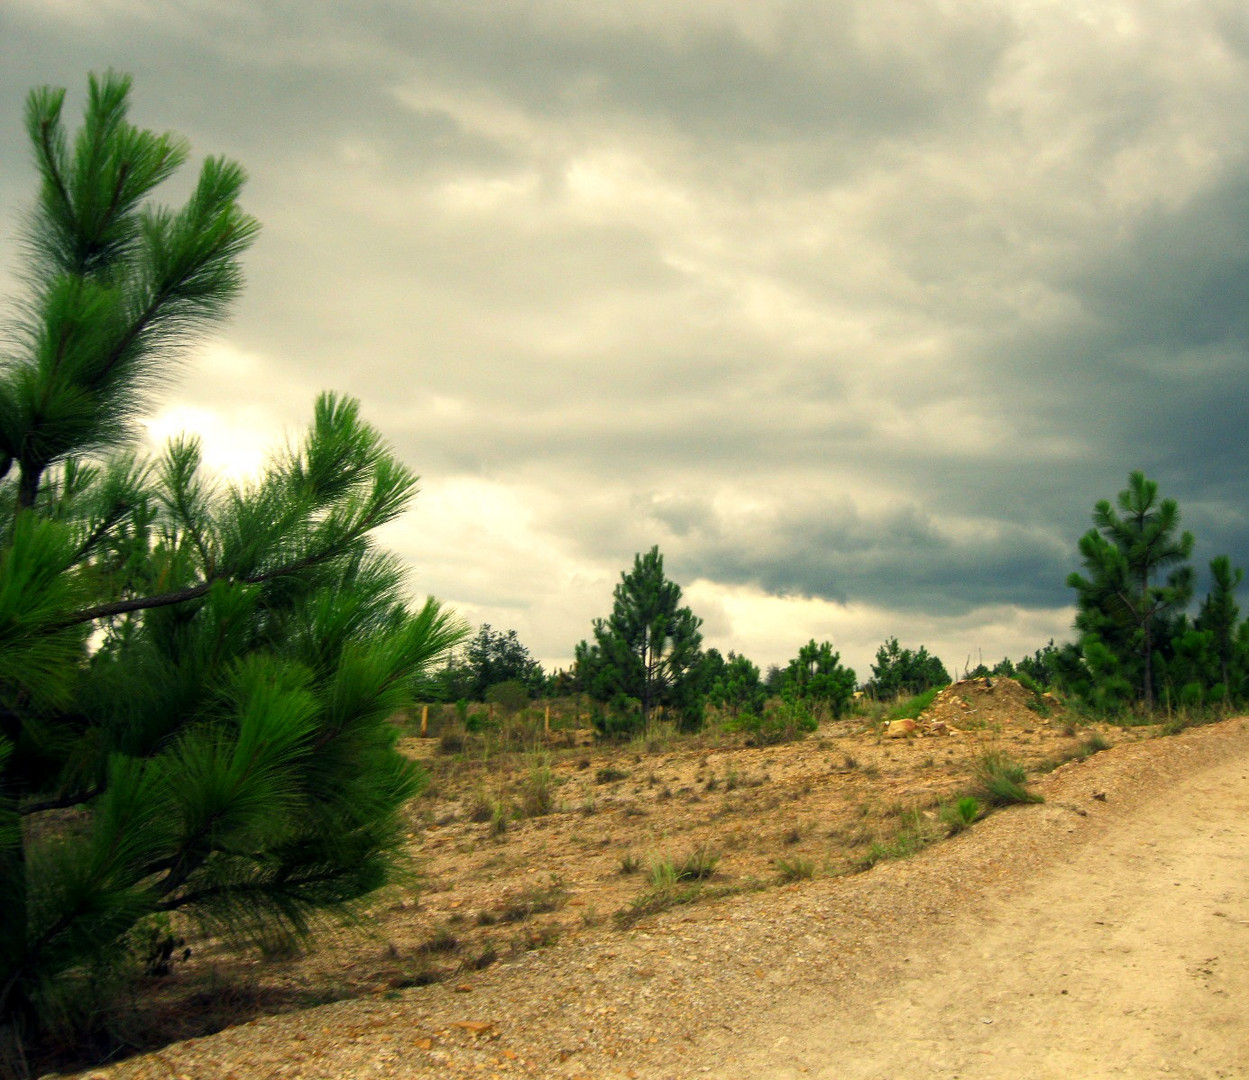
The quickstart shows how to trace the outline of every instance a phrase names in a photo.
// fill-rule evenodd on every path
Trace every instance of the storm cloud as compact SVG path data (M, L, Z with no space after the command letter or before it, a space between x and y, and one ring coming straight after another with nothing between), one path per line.
M1202 565L1220 551L1249 563L1249 452L1242 434L1249 398L1249 37L1240 7L1221 2L925 2L910 4L626 0L609 6L562 1L245 4L12 0L1 14L0 276L16 290L18 219L34 185L21 126L22 97L33 84L64 84L77 111L88 70L133 72L135 121L188 135L197 154L228 154L250 170L246 203L265 228L247 263L249 287L231 324L197 351L152 420L153 438L191 425L221 468L246 470L306 416L318 389L348 392L425 481L415 510L385 536L415 566L415 581L477 621L515 629L547 664L566 663L635 553L658 543L718 647L782 662L808 637L831 637L861 672L884 635L930 646L955 668L969 655L1021 654L1069 631L1071 593L1062 585L1095 500L1113 496L1140 467L1181 503Z

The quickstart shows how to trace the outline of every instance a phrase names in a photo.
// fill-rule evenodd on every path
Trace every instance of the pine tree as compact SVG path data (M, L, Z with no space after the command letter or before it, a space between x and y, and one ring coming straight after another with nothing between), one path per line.
M370 533L405 509L417 479L396 461L350 400L323 395L304 441L276 457L261 480L224 488L203 473L196 441L177 439L153 462L125 447L156 386L174 372L177 348L220 319L241 286L240 260L258 227L237 205L245 174L229 161L209 159L185 207L172 211L147 199L188 157L183 140L134 128L127 120L130 79L111 74L91 80L85 123L72 142L61 124L64 90L36 90L28 99L27 124L42 182L26 240L30 258L17 333L0 358L0 1025L9 1039L37 1032L40 1016L93 1009L88 993L126 952L127 937L151 917L182 910L218 931L255 939L308 932L321 912L340 910L387 881L403 842L402 808L423 775L397 753L388 717L407 702L413 680L461 636L457 624L431 600L414 610L406 606L403 569L371 544Z
M703 716L699 670L702 621L681 605L681 587L664 576L663 559L657 546L645 555L637 554L632 571L623 574L614 591L613 613L606 619L596 619L593 625L594 643L580 642L576 652L578 672L592 696L601 701L634 699L639 703L641 727L646 725L655 707L675 707L685 728L698 726Z
M1093 515L1094 528L1080 538L1079 547L1088 576L1072 572L1066 583L1076 590L1079 609L1075 625L1081 632L1081 644L1091 665L1107 672L1111 680L1122 680L1130 658L1139 659L1139 694L1146 711L1152 711L1154 700L1153 658L1159 621L1181 610L1192 595L1192 568L1184 563L1191 554L1194 539L1188 531L1176 537L1181 517L1175 500L1158 498L1156 483L1137 470L1130 475L1128 488L1118 494L1119 515L1106 499L1097 503ZM1158 574L1170 570L1164 584L1155 584Z
M928 653L926 647L921 645L918 651L901 648L896 637L891 637L878 648L872 669L873 677L865 689L880 700L894 699L902 694L916 695L936 686L945 686L952 680L940 659Z
M816 643L813 638L808 644L800 648L798 656L791 660L786 671L785 693L816 708L829 711L834 718L839 718L849 706L853 698L856 681L855 671L841 665L839 653L834 652L831 642Z
M1235 591L1244 579L1244 569L1232 567L1228 555L1219 555L1210 564L1212 587L1201 607L1195 623L1196 630L1209 632L1212 636L1213 648L1218 659L1222 685L1228 695L1238 692L1233 683L1234 665L1237 654L1236 634L1239 612L1235 599Z
M713 680L711 686L711 698L714 704L725 710L728 715L735 718L743 711L756 714L762 712L767 696L761 677L760 669L746 657L730 652L723 668Z
M463 660L471 675L471 700L485 701L488 689L504 682L514 682L522 684L530 696L541 694L546 680L541 667L520 640L516 630L494 631L490 624L483 624L477 633L465 646Z

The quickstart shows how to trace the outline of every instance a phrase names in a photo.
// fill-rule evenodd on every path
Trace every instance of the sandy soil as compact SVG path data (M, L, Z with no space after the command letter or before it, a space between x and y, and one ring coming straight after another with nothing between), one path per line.
M722 1052L734 1058L732 1066L710 1065L714 1075L752 1077L901 1078L977 1078L1236 1077L1249 1076L1249 966L1249 767L1242 751L1229 760L1157 790L1130 816L1121 817L1094 840L1056 859L1051 872L963 917L903 957L903 970L870 1000L834 1003L819 994L788 1001ZM647 1076L678 1075L662 1067ZM709 1046L704 1061L715 1062L717 1053Z
M626 932L600 927L554 948L523 952L457 981L385 993L258 1020L83 1075L102 1080L400 1077L723 1078L956 1078L1249 1077L1249 980L1243 960L1249 945L1249 721L1235 720L1166 738L1137 741L1062 767L1036 784L1046 803L999 812L955 839L863 873L731 896L649 916Z

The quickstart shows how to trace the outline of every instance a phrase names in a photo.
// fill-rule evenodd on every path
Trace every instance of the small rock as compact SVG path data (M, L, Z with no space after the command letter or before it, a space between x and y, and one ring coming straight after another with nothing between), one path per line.
M491 1031L495 1025L491 1022L461 1021L451 1023L450 1026L475 1035L485 1034Z

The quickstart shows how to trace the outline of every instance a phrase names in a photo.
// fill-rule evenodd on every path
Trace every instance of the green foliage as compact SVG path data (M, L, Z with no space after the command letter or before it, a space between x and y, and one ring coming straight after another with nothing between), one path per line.
M548 758L544 755L538 755L534 761L522 792L521 810L526 817L537 817L550 813L554 805L554 791L556 780Z
M1076 621L1089 678L1088 696L1104 706L1120 706L1135 694L1149 713L1155 700L1154 661L1160 623L1183 608L1192 594L1192 570L1186 563L1194 542L1189 532L1176 536L1181 517L1175 500L1158 498L1157 485L1138 471L1130 475L1128 488L1118 494L1118 513L1105 499L1096 505L1093 516L1094 527L1080 539L1079 548L1087 575L1072 572L1066 583L1076 590L1079 610ZM1168 573L1163 585L1155 582L1161 573Z
M873 841L866 852L856 860L855 867L860 870L867 870L884 860L909 858L923 850L931 841L933 837L916 810L903 815L903 822L893 838L885 841Z
M810 879L815 875L815 864L811 859L803 856L793 856L791 857L779 857L773 860L773 865L777 872L779 881L783 884Z
M1002 806L1019 803L1039 803L1043 801L1042 797L1028 790L1025 785L1026 773L1022 767L1003 754L992 752L984 755L977 764L974 775L982 796L990 806Z
M853 699L856 682L854 671L841 665L839 654L833 651L831 643L826 641L818 644L812 639L789 664L786 670L782 693L789 703L804 703L810 709L839 718L848 708Z
M129 80L111 75L91 80L85 126L72 144L61 125L62 91L35 91L28 102L28 125L43 183L30 224L19 332L0 364L0 1025L35 1036L68 1015L96 1012L102 970L116 971L129 939L156 914L183 910L213 931L257 942L308 932L323 912L341 910L391 879L405 839L400 810L425 779L397 750L389 716L409 702L411 688L462 634L434 600L410 609L402 568L373 545L371 533L403 512L417 485L349 400L322 395L305 439L274 458L265 475L250 485L223 488L201 472L198 443L176 439L155 462L142 462L121 447L171 366L175 347L220 318L241 284L239 261L257 226L237 205L243 171L227 161L208 161L185 207L171 211L145 199L187 156L182 140L138 130L127 123Z
M504 716L510 716L518 712L526 706L530 700L530 695L524 684L517 680L509 680L489 687L485 694L485 701L498 707Z
M931 705L940 691L942 687L933 687L912 697L897 701L886 713L885 719L890 722L904 718L917 719Z
M866 686L866 691L878 700L889 700L905 695L916 695L933 688L942 688L952 681L940 658L929 654L923 645L916 651L901 648L896 637L891 637L877 649L876 661L872 666L873 677Z
M744 733L748 745L757 746L776 745L795 741L802 738L818 729L818 720L807 703L800 700L783 700L777 704L767 707L762 714L742 713L726 724L727 730Z
M491 689L502 684L515 684L522 687L525 701L544 692L546 680L542 669L519 639L516 630L496 631L487 623L459 650L449 656L445 665L431 676L420 692L428 699L451 702L460 699L482 702L490 700ZM515 691L509 690L509 704L516 696ZM514 706L513 711L523 707L523 702Z
M951 804L943 804L940 811L941 820L947 827L951 835L963 831L975 822L981 814L981 808L979 800L975 796L967 795L961 797Z
M1210 695L1217 700L1242 697L1245 687L1248 653L1244 646L1243 635L1238 639L1239 608L1235 600L1235 592L1244 579L1244 569L1232 567L1227 555L1219 555L1210 563L1211 589L1202 604L1194 624L1194 630L1211 635L1208 648L1218 667L1217 676L1220 693Z
M762 712L767 696L767 691L761 680L759 668L747 658L730 652L727 661L722 662L712 682L709 697L712 703L723 710L732 718L743 712L758 714Z
M577 681L599 702L612 702L612 711L595 720L604 735L632 734L646 727L655 708L672 709L684 730L695 730L701 725L703 710L701 678L701 621L686 607L680 607L681 587L665 578L662 559L657 546L645 555L637 554L632 571L623 574L615 589L612 615L594 622L594 644L583 641L576 648ZM636 713L625 706L628 699L638 702Z

